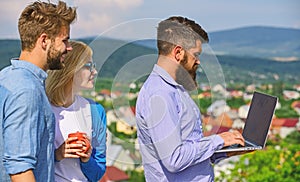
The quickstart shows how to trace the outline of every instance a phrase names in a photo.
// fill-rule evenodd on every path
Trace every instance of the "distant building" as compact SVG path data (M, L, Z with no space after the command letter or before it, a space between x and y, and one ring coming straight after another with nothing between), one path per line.
M136 132L136 126L130 125L127 123L121 120L118 120L116 124L116 128L118 132L122 132L128 135L130 135Z
M294 101L291 105L291 106L300 116L300 101Z
M113 166L117 167L122 170L131 170L135 168L135 164L136 164L135 160L132 158L130 153L128 150L124 150L121 144L123 142L129 142L127 141L123 141L117 138L114 138L114 141L117 141L118 145L116 144L112 144L113 137L114 137L112 133L111 132L107 132L107 145L106 158L106 162L107 166Z
M216 101L210 105L207 109L207 113L217 117L218 116L225 112L227 112L231 109L230 108L227 104L225 100L218 100Z
M300 97L300 93L296 91L284 90L283 93L284 98L288 100L294 99L298 99Z
M238 110L238 114L239 118L246 119L250 108L250 105L242 105Z
M297 125L299 124L299 118L273 118L271 125L271 129L270 129L272 134L274 135L278 134L281 138L284 138L289 134L297 129Z
M107 166L106 171L104 175L99 182L121 182L121 181L123 182L129 180L129 177L125 172L114 166Z

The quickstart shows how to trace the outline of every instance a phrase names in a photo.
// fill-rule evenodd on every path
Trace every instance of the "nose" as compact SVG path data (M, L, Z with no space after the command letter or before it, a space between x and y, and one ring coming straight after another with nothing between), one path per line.
M92 73L92 74L97 75L98 73L97 69L95 68L93 68Z
M196 59L195 63L199 65L200 65L200 58L198 57L196 57Z
M70 43L68 42L66 45L66 50L68 51L72 51L73 49Z

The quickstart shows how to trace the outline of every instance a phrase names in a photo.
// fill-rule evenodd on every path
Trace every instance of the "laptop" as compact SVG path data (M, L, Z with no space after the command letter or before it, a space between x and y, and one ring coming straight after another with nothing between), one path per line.
M237 144L230 146L228 146L216 151L215 153L226 152L242 151L251 150L260 150L264 148L273 116L277 102L278 98L261 92L254 91L251 103L242 134L245 140L245 147Z

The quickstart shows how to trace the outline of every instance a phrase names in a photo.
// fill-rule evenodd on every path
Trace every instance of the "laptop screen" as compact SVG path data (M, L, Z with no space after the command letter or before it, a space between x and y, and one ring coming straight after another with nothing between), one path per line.
M272 96L265 94L257 92L254 92L249 111L247 117L245 125L243 131L243 137L250 142L263 147L265 146L266 140L268 133L269 129L277 102L277 97Z

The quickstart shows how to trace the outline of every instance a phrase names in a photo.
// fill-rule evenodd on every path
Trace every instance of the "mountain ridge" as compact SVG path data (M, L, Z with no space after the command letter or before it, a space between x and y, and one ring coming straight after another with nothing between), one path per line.
M291 30L295 34L287 33L290 29L279 29L267 27L246 27L235 30L225 30L225 31L209 33L211 40L209 44L219 61L227 80L237 80L243 82L250 82L249 77L265 82L274 81L274 75L278 75L282 81L297 83L300 78L300 72L296 69L300 67L300 55L292 53L296 50L300 49L300 30ZM76 39L91 45L94 51L94 61L100 61L101 70L99 70L99 77L105 77L114 78L120 69L133 59L147 55L157 55L156 40L145 40L127 41L102 37L100 38L92 37ZM0 55L2 60L0 62L0 69L10 64L11 57L18 57L20 52L20 40L0 40ZM106 57L101 56L103 52L109 52L113 50L111 54ZM276 34L283 34L280 39L274 40ZM282 55L280 49L283 49L288 56ZM241 31L241 36L234 31ZM253 41L251 37L257 37ZM258 42L265 40L263 44ZM256 78L255 74L260 75ZM241 40L237 37L243 37ZM288 57L290 60L286 61ZM286 36L286 38L281 38ZM155 60L150 61L155 62Z

